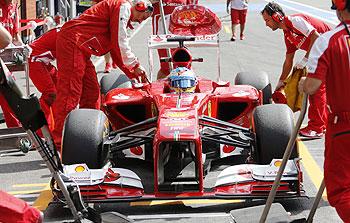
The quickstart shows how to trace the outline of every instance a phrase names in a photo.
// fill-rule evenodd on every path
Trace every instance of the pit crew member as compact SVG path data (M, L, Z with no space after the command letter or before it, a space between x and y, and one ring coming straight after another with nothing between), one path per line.
M79 104L80 108L99 108L99 86L96 73L95 68L90 59L91 55L101 56L111 51L112 60L116 62L120 69L130 78L134 78L145 77L146 73L139 61L131 50L127 33L127 27L131 27L130 22L136 22L140 23L152 15L153 9L151 2L148 0L135 0L131 2L124 0L104 0L91 7L78 17L65 23L58 34L57 39L57 63L59 74L57 85L57 96L53 106L53 112L55 123L55 127L53 131L53 137L58 149L60 149L60 145L64 121L69 112L76 108Z
M19 15L17 7L17 4L15 3L11 0L0 0L0 22L5 29L9 32L12 37L12 44L15 45L19 45L17 46L23 45L23 43L20 36L19 29ZM3 113L4 117L7 127L17 127L21 126L19 122L9 107L7 103L4 98L0 95L0 103Z
M53 131L53 123L54 125L51 109L51 107L56 98L57 93L56 89L57 75L58 75L56 67L52 63L56 58L56 44L57 34L60 30L59 28L55 28L50 30L30 44L32 51L31 55L29 59L29 75L33 83L39 92L41 92L40 103L42 109L47 119L49 128Z
M327 102L331 111L329 115L325 140L325 153L324 172L328 201L334 207L341 218L346 223L350 223L350 171L350 102L347 97L349 91L350 73L350 0L334 0L332 8L337 10L337 14L338 18L341 22L335 29L320 36L315 42L309 55L308 72L306 79L302 79L299 83L299 90L303 91L309 94L314 94L325 82L327 94Z
M41 223L43 219L42 213L37 209L28 205L25 201L19 199L5 192L0 190L0 222L20 222L37 223ZM11 35L0 23L0 49L2 49L9 45L12 41Z
M306 53L303 59L295 65L296 68L301 69L305 67L307 63L310 50L314 42L320 34L330 30L331 29L328 25L321 21L312 17L302 14L297 14L286 16L281 6L274 2L269 2L261 12L263 18L267 26L271 28L274 31L278 29L282 29L284 33L284 39L286 47L286 54L281 75L275 90L277 90L284 85L284 81L288 76L292 69L295 52L299 49L306 51ZM318 91L310 97L308 115L309 121L307 126L300 130L299 134L305 137L316 138L323 137L326 126L327 115L328 113L326 105L326 93L325 86L323 83Z

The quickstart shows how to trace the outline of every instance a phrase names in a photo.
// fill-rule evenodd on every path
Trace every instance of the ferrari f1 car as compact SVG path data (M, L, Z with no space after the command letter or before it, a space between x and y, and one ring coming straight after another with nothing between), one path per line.
M177 7L171 16L169 27L173 34L150 36L148 43L149 50L168 48L173 48L171 56L162 60L173 64L174 69L167 78L145 83L137 83L124 75L108 74L101 79L102 110L77 109L70 113L65 122L62 144L62 161L64 165L63 175L68 179L66 184L78 184L84 201L91 202L159 199L227 198L267 198L294 125L292 112L287 106L279 104L270 104L271 87L266 73L258 73L242 72L237 74L233 83L220 81L220 74L217 81L194 75L191 68L192 62L203 60L194 58L187 47L219 47L218 33L221 26L219 19L207 8L200 6ZM285 169L276 197L291 198L303 195L302 176L299 164L297 144ZM59 197L59 188L52 188ZM150 67L153 68L152 59L150 54Z

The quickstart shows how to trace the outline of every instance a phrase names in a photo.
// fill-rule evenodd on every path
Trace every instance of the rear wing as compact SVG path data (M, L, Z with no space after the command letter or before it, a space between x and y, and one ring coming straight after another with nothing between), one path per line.
M171 34L167 34L165 35L151 35L148 39L148 48L151 49L160 49L177 48L180 44L176 41L168 41L169 38L174 38L178 37L181 38L185 38L187 37ZM184 44L188 47L219 47L219 38L217 34L213 34L215 35L209 35L193 36L194 40L183 40L187 42Z
M152 50L161 49L166 49L177 48L183 45L190 48L192 47L197 48L202 47L206 47L217 48L218 77L218 82L220 79L220 62L219 39L219 35L217 34L206 35L192 36L183 36L171 34L166 34L162 35L153 35L149 36L148 40L149 72L150 77L148 78L152 81L154 64L153 63L153 57Z

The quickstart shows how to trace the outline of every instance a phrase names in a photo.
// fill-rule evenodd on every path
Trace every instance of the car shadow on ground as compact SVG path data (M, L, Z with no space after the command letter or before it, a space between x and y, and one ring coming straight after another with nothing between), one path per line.
M35 170L44 169L48 168L44 165L41 164L45 163L41 160L36 160L34 161L18 162L14 163L0 164L0 174L4 173L8 174L9 173L14 173L30 171Z

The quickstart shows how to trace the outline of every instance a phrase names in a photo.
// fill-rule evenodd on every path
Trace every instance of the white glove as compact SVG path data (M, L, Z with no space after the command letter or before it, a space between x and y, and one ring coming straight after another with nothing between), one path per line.
M302 69L307 65L308 61L309 60L305 57L303 57L303 59L296 64L295 67L297 69Z
M276 87L275 90L276 91L280 89L281 87L285 86L285 84L283 80L279 80L279 82L278 82Z
M28 23L31 27L30 28L31 30L35 30L37 27L37 23L34 21L29 21Z
M52 25L53 23L54 25L54 21L52 17L50 16L46 16L48 17L45 17L44 21L48 24Z

